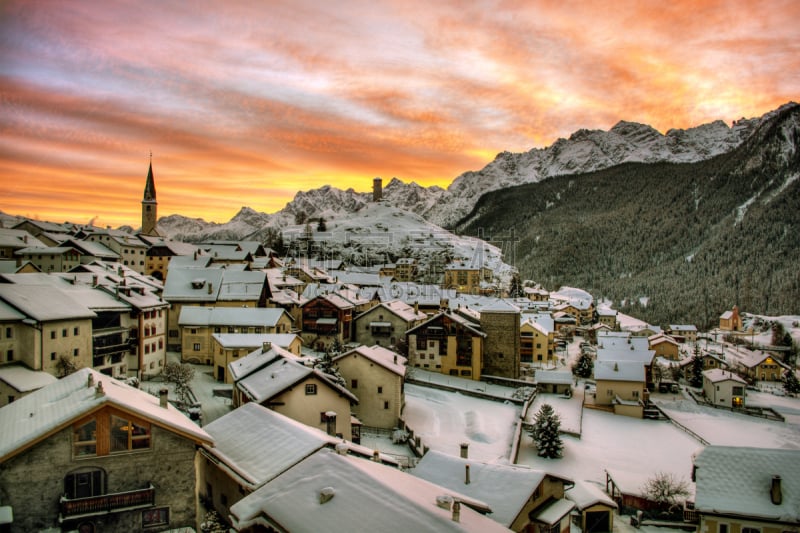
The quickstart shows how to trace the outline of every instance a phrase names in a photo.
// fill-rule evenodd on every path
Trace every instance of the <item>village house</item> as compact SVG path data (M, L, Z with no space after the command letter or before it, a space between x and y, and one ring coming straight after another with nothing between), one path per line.
M47 246L25 230L18 229L0 228L0 260L13 260L16 265L15 252L26 248L38 247L43 248Z
M703 365L703 370L706 370L718 368L729 368L728 362L724 359L724 355L722 353L711 350L704 349L700 351L699 357L702 359ZM682 358L678 363L684 378L688 381L690 380L693 370L693 362L694 356Z
M416 280L418 269L418 263L417 259L408 257L399 258L395 264L394 274L393 275L395 280L401 282L410 282Z
M670 336L663 333L661 333L648 337L649 349L655 351L656 357L661 357L673 361L678 361L680 356L679 343Z
M4 333L7 343L3 361L20 361L32 370L42 370L57 377L64 374L65 363L76 368L92 367L92 320L98 316L90 309L65 291L46 285L21 285L14 283L0 283L0 299L15 312L25 316L22 320L12 320L13 326L6 322Z
M233 398L234 408L249 402L257 403L305 424L322 430L331 435L340 436L348 440L354 440L351 412L352 406L358 403L358 398L332 377L317 369L306 366L293 354L274 345L267 344L245 357L230 363L228 368L234 383Z
M0 407L13 402L32 392L52 383L58 380L56 377L46 372L32 370L20 363L4 363L0 365Z
M556 394L570 394L575 379L571 371L567 369L565 370L536 370L534 378L537 388L541 392Z
M476 294L480 294L483 280L484 282L488 273L488 279L491 279L491 271L482 267L474 262L462 261L455 261L444 266L444 276L442 284L443 288L455 290L459 293Z
M655 351L650 349L647 337L635 336L627 331L620 332L598 331L596 361L627 362L636 362L644 368L645 386L647 390L652 391L655 387L652 369L655 357Z
M11 229L24 231L28 233L43 242L47 246L53 246L67 238L75 230L75 226L68 223L62 224L44 221L29 219L25 219L12 227ZM47 235L54 236L58 235L54 240Z
M408 331L409 366L420 368L444 374L480 380L482 366L483 344L487 336L478 325L455 313L444 311Z
M250 333L254 334L271 333L289 333L292 329L292 319L283 309L277 308L247 307L211 307L183 306L177 325L181 328L182 348L182 360L195 360L210 364L215 357L212 335L216 333ZM214 370L218 381L225 381L225 366L217 365Z
M140 237L148 246L145 257L145 269L144 273L166 282L168 278L170 263L171 259L176 256L189 256L194 257L198 250L197 246L193 244L178 241L166 240L160 237L147 237L141 234Z
M555 363L555 324L550 314L538 314L532 315L524 312L521 316L520 333L520 362L524 364L532 364L536 366L548 366Z
M732 310L726 311L719 316L719 329L725 331L738 332L743 330L742 320L737 306L733 306Z
M141 274L146 274L146 253L149 246L135 236L121 230L107 229L96 229L88 234L83 240L101 243L119 255L119 261L126 266Z
M576 524L583 533L609 533L613 532L614 516L618 508L617 503L597 485L587 481L576 481L574 486L565 491L565 497L574 502L578 514Z
M759 381L768 381L775 382L781 380L784 370L788 368L787 365L772 355L762 350L751 350L744 347L736 346L726 346L727 356L729 360L736 361L736 369L741 375L752 382Z
M694 325L684 325L682 324L678 325L672 324L666 329L666 333L680 343L693 343L697 341L697 327Z
M489 533L509 530L483 514L491 511L487 504L381 463L362 459L338 450L322 449L310 455L231 507L232 527L237 531L269 531L273 530L294 531L406 531L418 533L431 533L471 531Z
M355 311L355 305L347 299L337 293L330 293L313 297L301 305L302 313L301 334L305 345L318 351L324 351L336 345L342 346L352 338L352 324Z
M212 337L212 351L214 356L213 365L217 370L217 378L220 374L219 368L227 369L230 363L255 351L267 343L274 345L300 357L302 348L302 339L293 333L214 333ZM229 371L225 371L223 382L232 383L233 379Z
M207 509L215 509L224 519L230 516L230 508L242 499L318 450L338 448L348 453L368 459L374 458L374 450L348 442L306 425L255 403L247 403L208 424L204 428L213 439L214 445L203 445L197 457L198 487L201 501ZM397 464L393 459L383 454L379 454L379 459L386 464Z
M73 247L69 246L51 246L46 248L36 247L30 247L17 250L14 254L18 264L25 262L29 262L37 267L40 271L48 273L53 272L67 272L81 264L81 252Z
M575 503L564 499L565 489L574 484L571 480L530 468L504 464L492 464L431 450L422 457L416 467L411 470L412 475L486 503L492 510L490 518L513 531L520 532L533 530L564 533L569 531L569 517Z
M692 480L697 482L693 505L694 510L687 514L697 520L697 530L706 532L779 533L796 530L800 524L800 510L796 496L800 491L800 450L716 446L704 447L694 460Z
M644 406L642 402L646 390L645 383L645 367L640 361L598 360L594 363L594 376L596 384L595 404L599 406L610 406L615 414L642 418L644 413Z
M703 395L712 405L736 408L740 408L745 406L746 382L743 378L731 372L718 368L703 371Z
M421 312L416 308L400 300L391 300L382 303L362 313L354 318L354 339L356 343L366 345L396 346L400 339L404 339L407 331L427 319L427 315Z
M197 526L195 458L197 445L213 445L210 436L167 402L166 392L159 398L85 367L0 409L0 427L15 429L0 432L0 490L3 505L12 507L13 519L8 531L24 533L52 528L68 531L134 531Z
M611 330L618 330L618 323L617 321L618 311L608 308L600 307L596 310L597 320L598 323L606 325Z
M333 362L338 366L340 374L345 380L347 388L359 398L358 404L353 406L353 412L364 426L388 429L398 428L401 413L405 402L404 385L406 370L406 358L393 351L377 345L370 347L363 345L334 357Z
M525 296L530 300L536 302L547 302L550 296L550 292L545 289L540 285L538 284L532 287L527 286L522 289Z

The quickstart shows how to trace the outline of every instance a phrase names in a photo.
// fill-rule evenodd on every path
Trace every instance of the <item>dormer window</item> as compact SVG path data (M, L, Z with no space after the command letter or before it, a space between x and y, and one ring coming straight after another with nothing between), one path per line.
M133 418L120 412L114 414L106 412L83 420L73 426L73 456L77 458L85 457L104 456L112 454L146 450L150 449L152 444L151 424Z

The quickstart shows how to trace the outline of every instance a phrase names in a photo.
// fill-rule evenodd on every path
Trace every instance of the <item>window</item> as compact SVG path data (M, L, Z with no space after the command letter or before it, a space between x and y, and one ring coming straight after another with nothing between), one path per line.
M5 334L6 338L12 338L13 334L13 331L11 327L6 327Z
M387 410L389 409L389 401L384 401L384 409Z
M639 396L639 392L638 390L634 390L633 392L632 390L632 397L634 398L638 398Z
M14 353L13 349L9 349L8 351L7 349L7 361L13 361L14 359Z
M728 533L728 524L719 524L718 529L718 533Z
M353 389L357 389L358 387L358 380L356 379L352 379L351 382L351 388Z
M50 360L53 361L56 359L56 352L51 352L50 356Z
M383 390L383 387L382 386L378 386L377 388L377 392L378 394L382 394Z
M73 356L77 357L78 355L79 357L79 348L75 348L74 350L73 348Z
M93 419L73 429L73 453L75 457L86 456L92 456L97 454L96 427L96 420Z
M56 337L56 331L54 330L50 332L50 337L51 339L55 339Z
M73 334L74 336L78 336L79 334L79 327L74 327L73 330Z
M305 394L308 395L316 395L317 393L317 385L315 384L306 384L305 387Z
M68 330L65 328L63 328L62 331L62 337L67 337L68 335Z
M199 343L194 343L193 346L193 351L195 351L197 352L201 350L201 344Z
M150 429L149 424L140 424L131 420L113 415L111 415L110 442L110 453L126 452L135 450L146 449L150 447Z
M190 334L197 334L197 329L195 328L190 328Z
M750 527L742 527L741 532L742 533L761 533L760 530L761 529Z
M169 507L162 507L160 508L147 509L142 511L142 528L160 527L169 525L170 518L169 517Z
M99 469L86 469L86 470L69 473L64 479L64 491L67 499L76 499L102 495L105 494L105 473Z

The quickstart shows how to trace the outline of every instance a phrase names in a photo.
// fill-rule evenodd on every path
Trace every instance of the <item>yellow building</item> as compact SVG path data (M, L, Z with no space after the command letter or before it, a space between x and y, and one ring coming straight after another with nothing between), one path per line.
M621 361L597 360L594 365L594 375L596 382L596 390L595 401L596 405L612 407L615 413L639 418L643 416L643 401L645 390L645 368L642 363L634 361Z
M522 363L531 363L535 365L548 365L555 362L554 329L547 330L546 326L537 322L532 319L525 319L520 326L520 359Z
M481 380L483 347L486 335L477 325L458 315L444 311L418 326L408 331L409 366L449 375Z
M227 369L230 363L246 356L252 352L263 347L264 343L277 346L299 357L302 349L302 339L294 333L259 333L213 333L212 338L213 366L217 371L216 377L220 377L220 368ZM230 372L225 371L222 376L225 383L232 383Z

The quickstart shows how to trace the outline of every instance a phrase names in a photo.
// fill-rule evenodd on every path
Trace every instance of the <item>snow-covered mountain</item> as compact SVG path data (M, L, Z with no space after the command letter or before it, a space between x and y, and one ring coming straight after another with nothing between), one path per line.
M685 130L673 129L664 134L647 125L622 121L607 131L580 129L566 139L562 138L545 148L535 148L523 153L503 152L481 170L465 172L456 178L446 190L439 187L423 187L413 182L407 184L394 177L383 188L383 203L420 215L438 226L450 227L471 211L480 196L486 192L539 181L552 176L581 173L604 169L626 162L696 162L730 151L749 138L758 126L786 106L758 118L740 119L729 126L720 120ZM371 202L372 193L340 189L327 185L317 189L299 192L282 210L272 215L258 213L245 207L228 223L218 224L173 215L159 220L159 229L168 236L193 240L209 238L242 238L267 228L280 228L293 224L300 213L309 218L328 218L361 211Z

